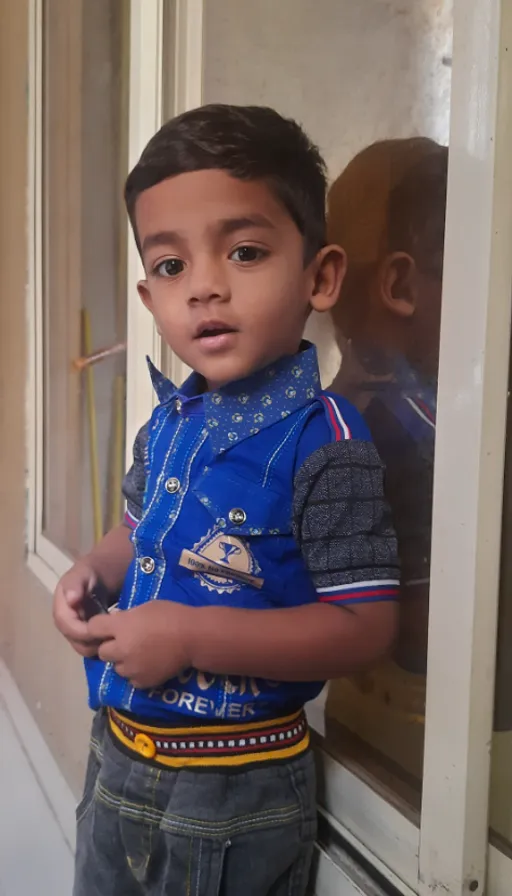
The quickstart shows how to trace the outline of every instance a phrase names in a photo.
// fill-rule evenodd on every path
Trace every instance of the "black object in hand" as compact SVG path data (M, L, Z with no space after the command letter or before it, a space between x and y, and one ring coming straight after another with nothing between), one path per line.
M99 580L91 591L83 598L81 609L84 620L88 621L95 615L108 613L109 607L112 602L110 593L104 584Z

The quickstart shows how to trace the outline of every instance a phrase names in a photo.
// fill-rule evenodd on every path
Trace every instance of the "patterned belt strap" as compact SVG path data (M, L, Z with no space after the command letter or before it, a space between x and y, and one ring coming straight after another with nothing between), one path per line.
M162 766L174 768L191 767L217 767L236 766L294 758L306 751L309 745L309 732L305 714L302 710L291 715L262 722L255 722L236 725L208 726L190 728L164 728L141 725L111 709L109 709L109 721L111 732L116 740L135 755Z

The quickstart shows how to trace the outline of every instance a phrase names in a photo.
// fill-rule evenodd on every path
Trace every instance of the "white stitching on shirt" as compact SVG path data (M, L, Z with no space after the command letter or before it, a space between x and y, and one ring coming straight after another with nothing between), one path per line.
M272 454L267 460L265 470L262 481L262 486L267 487L271 467L274 462L288 440L294 435L296 430L302 422L305 417L311 412L311 406L308 406L301 414L293 426L288 432L277 447Z
M107 663L102 674L98 690L98 694L101 701L107 697L110 681L110 674L113 668L113 663ZM139 577L139 569L136 563L131 592L128 603L128 609L132 606ZM160 436L168 419L172 412L170 408L161 421L160 428L156 430L155 443ZM176 438L180 427L178 426L175 433L167 454L166 459L167 460ZM134 554L136 557L136 529L132 536L132 541L134 548ZM149 506L143 513L141 519L142 520L149 509L157 492L156 488ZM149 444L149 432L148 434L148 446Z
M189 488L191 468L196 457L208 436L207 431L201 430L196 438L195 446L191 448L189 457L185 471L183 484L181 490L179 503L174 513L170 518L170 525L166 528L162 530L158 543L158 554L163 558L159 566L156 579L156 585L150 600L154 600L158 598L162 582L166 569L166 563L163 551L163 542L174 526L179 516L182 505ZM166 474L167 463L174 444L174 438L165 458L161 473L157 481L158 484ZM135 690L132 686L128 700L128 707L131 708L133 698ZM134 582L130 599L130 606L135 590L135 582L136 576L134 576ZM155 495L159 489L155 487ZM150 508L153 502L153 499L151 500Z

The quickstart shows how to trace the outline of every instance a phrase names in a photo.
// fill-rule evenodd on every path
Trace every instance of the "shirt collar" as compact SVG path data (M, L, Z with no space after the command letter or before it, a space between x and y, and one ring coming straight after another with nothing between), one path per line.
M437 385L434 378L430 378L423 377L402 356L396 360L395 367L395 381L401 393L405 399L414 402L424 413L430 424L435 424L436 419L437 401Z
M206 426L214 452L219 454L264 429L283 419L313 401L321 390L320 378L316 348L309 343L303 341L300 352L293 356L287 356L242 380L231 383L214 392L203 392L202 399ZM194 372L179 390L147 359L154 388L161 404L178 399L185 403L196 398L202 387L202 378Z

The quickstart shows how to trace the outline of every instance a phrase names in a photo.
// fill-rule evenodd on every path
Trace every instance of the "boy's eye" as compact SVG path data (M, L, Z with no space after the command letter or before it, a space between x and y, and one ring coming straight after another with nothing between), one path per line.
M167 278L177 277L184 269L184 262L178 258L168 258L156 266L154 273L162 277Z
M230 258L232 260L239 263L251 263L262 259L266 254L264 250L255 246L246 245L248 246L239 246L231 253Z

